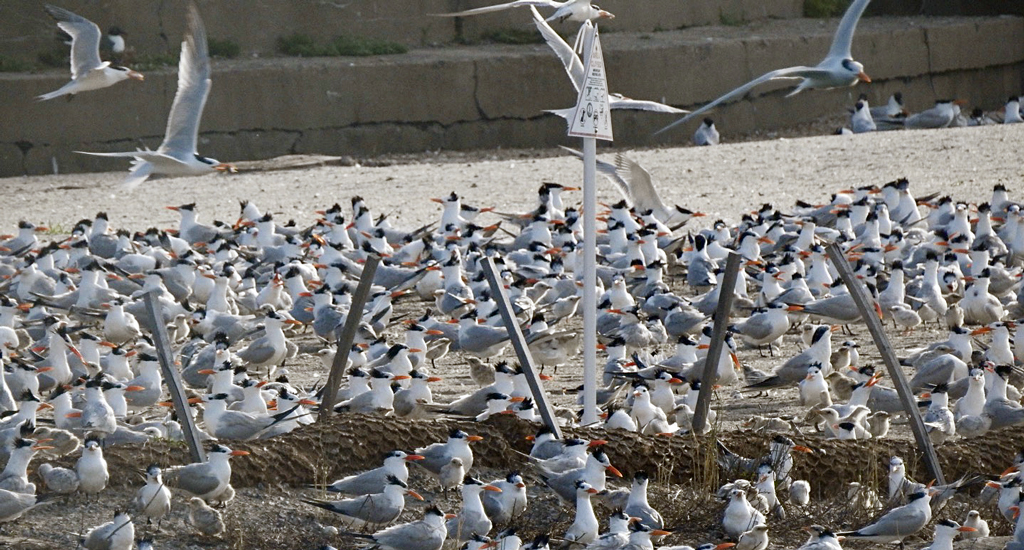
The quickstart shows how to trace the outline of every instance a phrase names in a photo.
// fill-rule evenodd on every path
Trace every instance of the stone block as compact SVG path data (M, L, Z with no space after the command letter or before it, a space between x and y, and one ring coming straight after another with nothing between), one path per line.
M577 95L561 62L545 46L545 51L517 54L500 55L475 60L472 74L475 105L479 112L478 116L484 119L525 118L538 117L544 110L568 108L575 105ZM461 120L473 120L470 116Z
M873 79L883 80L891 78L925 75L929 72L929 54L924 29L917 27L907 27L886 32L881 32L855 37L852 50L854 58L865 65L865 72Z
M927 43L929 48L931 71L936 73L945 71L993 66L1020 62L1024 56L1024 19L1017 17L994 18L978 19L971 23L932 26L925 30Z

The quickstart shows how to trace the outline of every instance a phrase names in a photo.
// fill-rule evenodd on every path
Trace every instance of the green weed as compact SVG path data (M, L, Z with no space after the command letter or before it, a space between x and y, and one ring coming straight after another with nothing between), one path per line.
M212 57L232 59L238 57L241 52L241 48L239 44L229 39L224 40L212 39L212 38L208 40L208 47L211 58Z
M841 16L850 4L852 0L804 0L804 16L811 18L826 18Z
M337 37L327 44L321 44L312 37L299 33L278 39L278 49L282 54L301 57L365 56L401 54L407 52L408 48L404 45L383 40L362 37L344 36Z

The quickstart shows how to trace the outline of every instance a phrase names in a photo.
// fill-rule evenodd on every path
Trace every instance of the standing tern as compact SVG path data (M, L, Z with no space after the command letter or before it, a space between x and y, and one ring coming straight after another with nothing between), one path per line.
M225 446L217 444L207 453L207 462L190 464L167 469L168 484L190 495L195 496L207 501L218 499L230 489L231 469L229 461L230 457L249 455L247 451L233 450Z
M881 543L902 542L903 538L914 534L921 530L931 520L932 512L930 505L930 493L919 492L909 496L908 504L892 509L875 522L855 531L835 533L839 536L845 536L850 539L866 540Z
M49 100L66 94L71 98L77 93L105 88L127 79L144 80L144 75L122 66L111 66L110 62L101 62L99 51L101 36L100 28L94 23L65 9L48 4L43 7L58 23L58 27L72 37L71 50L71 81L55 91L38 96L38 100Z
M471 16L527 6L533 7L535 6L554 9L554 13L545 20L549 22L555 20L560 22L569 21L582 23L586 21L602 19L613 19L615 16L609 12L591 4L591 0L569 0L560 2L556 0L516 0L507 3L492 5L453 13L433 14L437 16L454 17Z
M775 80L794 79L803 79L799 84L787 97L793 96L806 89L827 89L853 86L862 81L870 83L871 79L865 72L862 64L852 59L851 52L853 35L858 22L870 0L856 0L850 5L839 24L830 49L826 57L814 67L804 66L796 66L771 71L735 89L656 132L657 135L685 122L727 101L741 97L758 85Z
M486 536L493 526L491 519L487 516L481 500L481 491L502 492L498 487L484 483L468 475L464 479L461 490L463 505L458 514L452 514L448 516L446 523L447 534L450 539L460 542L466 541L475 536Z
M408 471L407 462L421 460L425 457L418 455L411 455L399 450L388 452L385 456L382 466L337 480L326 487L327 491L352 495L369 494L382 492L387 482L388 477L392 476L404 482L408 481L409 472Z
M718 145L720 141L720 135L714 124L713 120L709 117L705 117L701 125L695 132L692 139L694 144L698 146L705 146Z
M447 537L447 532L444 513L435 506L431 506L425 511L423 519L389 527L371 535L350 533L351 536L372 540L382 550L440 550Z
M344 523L349 526L359 528L365 525L376 526L386 525L399 517L405 507L404 496L407 494L418 500L424 500L419 494L408 488L407 484L391 476L383 492L334 501L326 501L314 499L300 499L305 503L339 514L344 517Z
M212 84L206 33L198 9L194 2L190 2L187 13L187 28L181 51L178 74L178 88L168 119L164 140L158 149L154 151L148 149L131 152L98 153L86 152L79 153L109 157L129 157L133 159L130 174L125 183L126 189L130 191L154 175L173 177L206 175L214 171L234 170L234 166L199 155L197 149L199 123Z
M134 537L135 531L131 518L127 513L117 510L113 520L93 528L87 533L81 543L82 547L88 550L131 550L134 546Z

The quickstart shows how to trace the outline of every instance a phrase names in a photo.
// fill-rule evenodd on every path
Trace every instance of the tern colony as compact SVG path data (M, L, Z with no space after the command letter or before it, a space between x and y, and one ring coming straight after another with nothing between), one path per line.
M102 456L106 447L182 437L179 422L160 410L167 396L155 350L143 327L166 324L206 440L215 440L205 464L151 466L137 496L110 522L85 533L87 548L130 548L136 521L168 517L177 497L186 498L190 522L198 532L216 536L225 529L216 506L228 505L235 493L230 484L233 441L262 440L300 429L321 398L314 388L296 387L278 374L295 367L299 339L318 342L325 365L331 362L336 331L350 314L351 294L369 254L383 258L348 359L347 380L334 411L394 416L398 421L450 417L482 421L504 414L539 422L522 370L503 361L509 341L479 267L484 256L496 259L537 362L552 368L572 362L578 355L579 247L582 223L558 184L544 184L531 211L500 213L465 205L455 193L436 200L443 205L439 223L406 231L390 225L357 196L349 209L331 205L310 227L281 227L249 201L235 223L202 224L195 204L171 207L182 216L177 231L114 232L103 213L75 225L69 237L40 242L38 227L27 221L3 245L0 347L6 365L0 402L8 415L0 426L9 458L0 480L0 508L8 522L63 493L102 494L111 475ZM987 203L972 206L943 197L913 197L905 180L837 192L827 205L798 204L784 212L767 204L732 227L722 222L684 234L677 226L699 215L680 207L638 210L624 200L609 208L600 242L599 330L606 355L600 393L608 439L624 429L656 438L688 432L698 386L704 382L743 392L776 391L806 411L806 419L752 418L750 426L765 434L768 450L761 458L743 458L720 444L719 465L732 481L718 492L726 502L721 530L732 544L764 548L772 520L809 501L808 481L793 479L794 451L809 451L777 433L800 421L826 439L885 438L891 417L902 414L897 400L873 366L861 364L855 342L832 347L833 330L862 321L823 253L822 242L839 242L874 296L880 312L901 332L938 323L949 336L903 357L915 389L928 395L925 422L937 445L1024 425L1013 321L1019 314L1022 213L1001 186ZM489 482L478 479L471 445L481 437L455 430L445 442L387 453L381 467L328 485L341 499L303 498L305 503L330 511L342 530L397 550L440 549L448 539L484 548L498 529L513 526L527 508L527 485L551 492L574 514L571 528L548 536L598 548L649 548L669 530L647 498L648 474L633 470L631 488L616 488L607 478L621 475L600 440L557 439L541 428L521 471ZM926 528L939 504L987 478L969 475L943 488L915 484L895 457L890 465L890 499L862 496L870 505L891 507L878 521L841 536L880 541L901 540ZM730 336L713 380L702 380L711 313L718 300L722 260L730 250L743 257ZM435 362L467 371L480 388L448 403L434 403L430 386ZM431 505L420 520L392 526L422 489L458 490L462 509L450 515ZM986 483L1005 521L1013 520L1020 502L1019 455L1012 469ZM634 203L661 204L643 167L622 157L617 182ZM756 348L781 356L771 372L759 372L737 360ZM934 526L937 545L961 533L976 533L970 517L961 525L943 519ZM78 456L74 469L40 463L38 481L26 474L35 457ZM779 338L795 330L807 336L804 351L782 349ZM140 297L151 291L159 295L163 317L151 320ZM839 532L814 526L811 544L838 544ZM437 481L420 488L410 487L409 465ZM394 300L407 300L415 313L399 321ZM601 530L597 502L616 513ZM558 410L566 427L576 422L576 410ZM544 537L524 543L525 548L544 548ZM721 397L720 410L742 397ZM514 532L505 530L497 538L516 541Z
M349 315L352 290L370 253L384 258L354 346L347 351L347 381L334 412L381 414L410 419L510 414L534 423L538 417L521 369L500 361L509 341L478 264L485 255L497 260L534 355L545 366L557 367L576 358L580 338L570 326L583 291L599 294L599 333L607 355L600 398L610 438L618 428L656 437L687 432L701 382L756 392L795 386L808 423L830 439L885 437L891 417L903 411L872 365L860 365L855 342L832 350L833 328L860 321L850 296L823 253L823 242L839 242L876 300L880 314L902 331L933 322L948 328L949 337L905 356L915 390L928 392L926 424L936 444L1024 424L1015 336L1024 236L1020 207L998 186L988 204L971 205L943 197L913 197L905 180L837 192L828 205L797 204L785 212L768 205L731 227L720 221L694 234L679 230L696 213L662 204L644 167L623 156L602 167L626 198L610 207L601 241L598 289L582 289L579 272L582 232L578 210L564 205L559 184L542 185L533 210L501 214L493 226L474 223L483 210L463 204L455 193L443 198L440 223L408 231L393 227L356 196L349 214L335 204L310 228L283 227L245 202L238 223L201 224L194 204L173 207L182 215L178 231L114 232L103 214L76 224L69 238L41 243L29 221L3 244L2 348L5 370L0 405L9 414L0 426L8 461L0 479L0 521L11 521L62 493L99 494L110 479L102 449L157 438L181 439L181 427L171 415L155 414L166 395L154 347L142 327L166 324L179 358L190 358L182 374L202 412L203 437L216 441L205 464L150 466L136 498L110 521L83 534L85 548L132 548L137 519L160 520L171 513L173 494L188 498L188 518L198 532L217 537L225 528L216 508L232 501L230 457L247 454L223 443L277 437L307 424L320 395L274 375L296 356L297 327L313 330L329 363L336 331ZM511 526L526 508L526 478L518 473L487 483L473 477L472 435L454 430L446 442L385 455L382 467L337 481L328 488L348 498L304 501L335 513L342 527L384 549L440 549L450 539L474 548L547 548L547 534L524 543L508 528L490 540L497 526ZM571 528L549 538L591 548L650 548L669 532L647 499L648 475L637 471L628 490L606 484L606 474L620 475L599 440L558 439L541 429L524 467L575 513ZM797 445L779 434L761 459L745 459L720 445L720 467L739 479L722 487L724 543L700 548L766 548L770 520L808 502L810 484L790 477ZM176 96L164 142L157 151L135 151L130 185L154 175L200 174L227 167L195 153L196 133L210 83L205 33L195 5L189 6ZM915 484L895 456L890 463L889 511L870 524L842 534L814 525L806 548L839 548L839 536L892 543L929 525L933 508L983 478L969 476L942 488ZM52 5L47 9L73 38L73 80L60 94L102 88L134 75L94 58L98 28ZM804 78L797 90L869 81L849 55L849 40L867 0L857 0L844 17L829 55L817 69L776 70L748 86L779 77ZM720 296L721 262L731 249L744 257L728 347L711 380L702 380L711 313ZM418 521L385 527L402 516L406 497L423 498L408 485L410 462L435 477L441 490L459 490L463 508L448 516L432 505ZM465 362L481 388L448 404L433 403L429 369L448 354L448 362ZM806 334L806 348L765 373L741 366L736 353L739 344L776 351L781 337L794 329ZM1019 516L1021 454L1009 471L985 484L1007 522ZM973 511L961 525L946 519L935 523L935 545L946 547L959 533L987 534L981 515ZM519 2L505 6L547 6L571 20L610 16L586 2ZM26 472L35 456L79 455L74 469L40 464L38 488ZM533 10L535 23L564 62L575 86L579 61L545 31L546 22ZM406 295L426 304L395 330L392 301ZM793 419L752 418L749 423L763 432L786 430ZM159 294L163 318L151 320L140 299L149 291ZM592 501L602 501L615 511L602 532ZM53 428L37 424L37 410L51 406ZM852 73L842 83L819 71ZM575 422L575 411L559 411L565 425ZM992 340L977 350L971 336L985 336ZM1022 528L1010 545L1024 545Z

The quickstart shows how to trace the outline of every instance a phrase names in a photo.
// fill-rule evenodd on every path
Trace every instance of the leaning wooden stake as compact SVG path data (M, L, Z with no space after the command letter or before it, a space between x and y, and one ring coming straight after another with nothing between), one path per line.
M492 296L497 303L502 319L509 334L512 345L528 381L536 405L545 424L557 438L562 439L562 433L547 398L540 379L535 370L533 360L529 348L505 291L500 275L492 259L488 257L481 260L481 265L490 287Z
M838 244L834 242L825 247L828 256L837 270L855 302L893 381L894 386L910 421L910 425L919 449L923 455L925 464L938 484L946 483L939 461L920 414L917 404L917 400L904 374L894 351L884 331L882 321L878 317L875 305L864 284L857 278Z
M189 404L184 392L184 387L179 370L175 366L173 354L165 324L162 308L159 302L158 290L144 293L144 299L148 314L152 320L152 334L163 376L168 388L173 406L176 413L193 462L206 462L205 452L200 442L194 420L189 409Z
M327 420L333 411L336 401L337 393L346 368L349 351L361 322L363 309L368 298L376 270L380 262L380 257L371 254L367 256L359 283L353 296L349 311L343 325L336 333L336 352L321 401L318 417L318 421L322 422Z
M729 315L731 311L740 266L741 256L737 253L731 252L727 258L723 281L719 289L719 298L715 313L710 345L705 360L704 368L701 379L701 385L692 421L692 429L694 433L703 433L705 427L710 405L714 383L721 354L723 349L726 331L729 324Z

